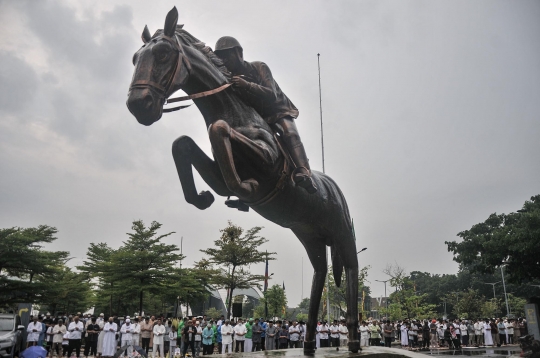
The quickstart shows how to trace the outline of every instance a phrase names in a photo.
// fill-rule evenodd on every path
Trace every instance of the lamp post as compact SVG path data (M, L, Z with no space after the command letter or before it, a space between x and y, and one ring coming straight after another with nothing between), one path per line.
M492 285L493 287L494 300L496 298L495 289L495 285L502 282L503 281L497 281L499 282L489 283L483 283L485 284Z
M384 281L380 280L375 280L375 281L384 283L385 291L385 302L386 310L388 310L388 302L386 290L386 283L391 280L389 279Z
M504 266L506 265L502 265L501 267L501 271L503 287L505 298L506 307L507 311L507 317L510 313L509 306L507 296L505 283L504 278Z

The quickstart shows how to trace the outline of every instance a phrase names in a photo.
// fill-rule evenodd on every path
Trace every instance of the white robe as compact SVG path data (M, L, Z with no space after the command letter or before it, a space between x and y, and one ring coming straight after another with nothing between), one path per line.
M408 337L408 333L406 325L402 324L400 328L401 332L401 345L404 346L408 346L409 342Z
M113 323L107 322L104 326L103 330L104 334L103 340L102 355L106 357L113 357L116 352L116 348L117 344L116 340L117 324L113 322Z
M485 323L484 326L484 343L486 346L491 345L491 346L493 345L493 341L491 333L491 327L489 323Z
M27 342L37 342L39 339L40 334L42 330L43 326L41 322L30 322L28 325L27 330L28 334L27 338ZM34 333L33 330L37 330Z
M125 323L124 323L121 328L120 332L122 333L122 340L123 342L126 341L128 345L132 345L133 334L134 326L133 324L128 325Z

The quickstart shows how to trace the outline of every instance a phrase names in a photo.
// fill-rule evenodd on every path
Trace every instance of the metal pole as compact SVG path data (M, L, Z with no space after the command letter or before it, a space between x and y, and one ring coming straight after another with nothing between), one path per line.
M385 290L385 299L386 305L387 315L388 313L388 299L387 295L386 286L387 281L384 282Z
M317 54L318 58L318 66L319 84L319 88L320 108L320 112L321 132L321 138L322 158L322 163L323 173L325 173L325 169L324 150L324 143L323 126L322 105L322 97L321 86L320 65L320 55L319 53Z
M302 283L301 294L301 299L302 301L304 297L303 296L303 277L304 279L303 274L303 255L302 258L302 280L301 285Z
M323 127L322 104L322 92L321 87L320 64L320 53L318 53L318 68L319 88L320 110L321 135L322 162L323 173L325 173L324 148L324 140ZM329 276L328 267L329 267L328 263L330 262L328 258L329 257L328 250L330 248L326 248L327 272L326 276L327 298L327 319L330 323L330 307Z
M503 287L504 291L506 307L507 311L507 317L510 313L507 297L505 284L504 275L504 266L505 265L501 266L501 271Z

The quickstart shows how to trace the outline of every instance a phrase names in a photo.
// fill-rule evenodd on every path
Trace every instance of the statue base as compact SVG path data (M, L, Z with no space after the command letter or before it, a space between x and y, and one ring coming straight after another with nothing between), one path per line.
M320 358L324 357L345 358L359 357L360 358L425 358L427 355L398 348L375 347L371 346L359 348L358 352L354 353L346 347L332 348L321 348L315 349L315 342L304 342L304 347L302 348L275 350L270 351L248 352L227 354L227 356L232 357L257 358L273 357L280 358L286 357L291 358L309 357ZM350 342L355 346L357 342ZM314 353L308 353L312 351Z

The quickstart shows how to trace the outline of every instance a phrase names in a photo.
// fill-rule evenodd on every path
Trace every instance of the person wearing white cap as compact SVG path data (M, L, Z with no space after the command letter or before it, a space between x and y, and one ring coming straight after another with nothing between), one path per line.
M226 354L225 353L228 348L228 353L232 353L232 336L234 332L233 328L230 324L229 320L225 320L225 324L221 326L222 344L222 354Z
M117 343L116 341L117 325L114 321L112 316L109 317L109 321L105 324L103 329L104 335L102 347L102 356L107 357L113 357L116 352L116 347Z
M133 325L131 325L131 321L130 318L125 318L125 322L122 326L120 331L122 335L121 343L121 347L127 347L127 352L128 356L131 356L133 349Z

